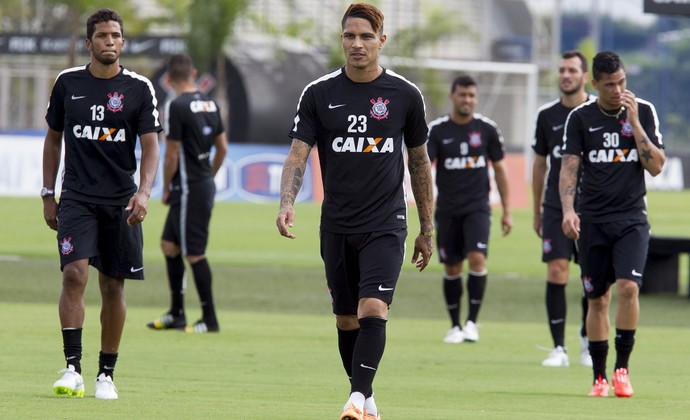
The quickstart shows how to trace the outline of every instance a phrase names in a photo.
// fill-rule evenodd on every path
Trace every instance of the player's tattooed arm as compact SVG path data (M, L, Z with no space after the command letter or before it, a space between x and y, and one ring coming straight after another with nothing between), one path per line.
M281 182L280 205L281 209L287 206L292 206L295 201L303 182L308 158L311 150L311 146L301 140L293 139L291 149L285 161L282 173Z
M574 203L577 190L577 176L581 161L580 156L567 154L562 157L560 176L559 174L559 192L564 215L568 211L574 211Z
M301 140L293 139L291 149L285 161L281 178L280 206L279 213L276 220L276 225L281 235L291 239L295 238L295 235L288 230L294 225L295 213L293 205L303 182L308 158L311 150L311 146Z
M559 177L559 192L563 211L562 228L565 235L569 238L575 240L579 239L580 223L579 217L574 210L574 203L577 190L577 176L581 161L580 156L567 154L562 157L561 171Z
M634 128L635 138L637 142L637 146L640 162L645 169L653 176L658 175L661 171L665 162L665 155L664 151L651 142L645 131L640 128Z
M431 174L431 167L425 144L422 146L408 149L408 164L411 180L411 186L416 203L420 221L420 228L422 231L429 232L433 231L432 211L433 203L433 182Z
M413 148L408 148L408 167L411 179L411 186L417 207L420 226L420 231L415 240L413 253L411 262L421 271L428 265L434 250L433 237L433 223L432 218L433 196L433 182L431 174L431 166L425 143L424 145Z

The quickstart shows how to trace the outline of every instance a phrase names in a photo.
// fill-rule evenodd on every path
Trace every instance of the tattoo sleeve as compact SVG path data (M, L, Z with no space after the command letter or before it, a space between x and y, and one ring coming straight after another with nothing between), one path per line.
M285 161L281 177L280 196L280 207L292 206L294 203L303 183L307 160L312 147L301 140L293 139L291 149Z
M574 206L575 197L577 192L577 176L581 161L580 157L576 155L564 155L562 158L562 163L559 182L559 192L563 209L563 211L572 210Z
M418 147L408 149L408 167L411 179L411 186L416 203L420 224L420 230L429 232L433 230L432 212L433 202L433 183L431 173L431 167L428 155L426 149L426 144Z

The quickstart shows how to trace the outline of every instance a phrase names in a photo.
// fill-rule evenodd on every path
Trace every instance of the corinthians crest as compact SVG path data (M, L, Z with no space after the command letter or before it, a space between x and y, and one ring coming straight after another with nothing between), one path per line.
M370 114L374 119L380 120L388 118L389 110L388 112L387 105L390 100L384 100L380 97L378 97L377 100L371 99L370 101L373 105Z
M621 126L622 124L621 133L622 135L627 137L631 137L634 135L633 128L628 119L627 118L624 120L620 120Z
M117 112L122 111L124 104L122 100L125 96L116 92L107 94L109 98L107 105L108 110L113 112Z

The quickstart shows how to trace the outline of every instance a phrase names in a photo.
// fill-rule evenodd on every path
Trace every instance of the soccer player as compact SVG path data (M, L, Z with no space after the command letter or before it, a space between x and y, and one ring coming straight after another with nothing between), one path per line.
M650 232L646 212L644 170L655 176L661 172L665 159L656 111L651 103L637 98L626 87L627 80L624 66L618 55L610 51L602 51L594 57L592 69L593 87L599 92L596 100L582 104L570 113L566 123L562 149L562 163L559 188L563 211L562 227L566 236L577 241L583 286L590 304L586 320L590 354L593 362L593 387L588 396L605 398L610 393L606 370L606 362L609 346L609 308L611 300L611 286L615 285L617 300L615 323L615 340L616 358L612 380L615 396L630 397L634 394L629 378L628 364L635 340L635 333L639 316L639 291L645 266ZM573 207L577 193L577 210ZM583 174L577 177L581 165Z
M426 145L427 130L423 97L417 87L399 75L379 65L379 53L387 38L383 31L383 14L371 4L357 3L349 6L342 19L341 43L346 60L345 66L308 84L301 95L291 132L292 145L282 171L280 207L276 222L280 234L288 238L296 237L289 229L295 221L294 201L302 185L307 160L313 147L317 146L324 188L320 229L321 252L338 333L338 346L343 365L351 383L351 392L340 416L341 420L378 419L378 411L373 396L372 384L384 351L388 311L404 259L407 230L407 208L404 190L404 153L407 149L409 171L421 229L415 239L412 261L420 271L427 266L433 251L433 187Z
M178 96L170 102L166 114L166 147L163 172L164 178L162 201L170 206L161 239L161 248L165 257L171 298L171 307L167 313L147 325L153 329L184 329L188 332L202 333L219 331L212 291L212 274L205 252L208 240L209 226L216 190L214 179L224 160L227 152L227 142L217 103L198 91L195 83L197 72L190 57L184 54L170 56L167 68L167 79ZM186 326L186 318L184 309L185 279L184 257L190 265L201 304L202 318L192 326ZM211 163L210 158L213 146L216 150Z
M468 75L461 75L453 81L449 95L453 111L429 123L428 151L430 160L436 164L436 184L438 191L435 219L437 230L438 255L444 266L443 286L444 296L452 326L443 341L447 343L475 342L479 340L477 320L483 299L487 281L486 259L488 252L491 212L489 197L490 188L489 161L494 169L496 183L502 205L501 225L503 235L508 235L512 227L512 217L510 213L507 169L504 163L504 143L500 130L494 121L474 111L478 100L478 90L476 81ZM469 306L467 320L463 329L460 322L461 300L463 293L462 277L463 263L466 258L469 266L467 284Z
M59 312L66 364L62 377L54 385L54 393L80 397L84 395L81 360L82 354L82 328L84 321L84 292L87 284L89 264L97 269L102 302L100 315L101 333L99 362L94 397L102 399L118 399L113 379L126 313L124 278L144 279L142 223L145 219L153 181L157 170L159 154L158 137L160 126L153 87L149 80L120 66L119 59L125 41L122 20L116 12L101 8L87 19L85 44L90 53L90 64L64 70L58 75L52 90L46 117L48 128L44 143L42 195L45 221L50 228L57 231L57 243L62 273L62 290L59 302ZM55 186L61 153L63 134L65 147L64 173L59 207L55 199ZM138 188L133 177L138 165L134 151L138 135L141 148L140 182Z
M536 127L532 147L535 152L532 175L533 207L534 211L533 228L542 241L542 261L547 262L547 275L545 299L547 315L554 348L546 359L542 362L542 366L557 367L569 366L569 360L565 344L566 305L566 296L565 289L568 281L570 260L575 254L575 242L565 236L562 229L562 212L558 186L561 163L561 147L565 122L568 115L575 107L592 99L584 89L588 79L588 68L587 59L578 51L566 51L562 55L559 65L559 86L563 96L540 107L536 119ZM580 363L591 368L592 362L589 354L585 322L587 310L587 299L583 294L581 298L582 314L582 325L579 333L581 349L580 354Z

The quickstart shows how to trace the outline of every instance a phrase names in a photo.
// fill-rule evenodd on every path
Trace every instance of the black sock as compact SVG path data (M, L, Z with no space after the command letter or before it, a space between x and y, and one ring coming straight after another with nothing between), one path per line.
M62 328L63 344L63 350L67 366L68 365L72 365L77 373L81 374L82 341L82 328Z
M459 321L461 302L461 298L463 293L462 284L462 279L461 275L450 277L445 274L443 284L444 295L452 326L460 326L460 319Z
M353 352L351 392L361 392L364 396L372 395L372 386L375 374L384 351L386 339L386 320L378 317L366 317L359 320L360 330Z
M102 350L99 354L99 368L97 378L103 372L106 376L110 376L114 381L114 371L118 356L118 353L103 353Z
M554 343L554 347L560 346L565 348L564 341L565 330L566 310L566 306L565 285L552 283L547 281L546 290L546 302L547 316L549 323L550 330Z
M587 337L586 323L586 319L588 310L589 303L588 305L588 300L584 294L584 290L581 298L582 318L582 325L580 331L580 335L583 337Z
M607 380L606 371L606 361L609 347L608 340L600 341L593 341L589 340L589 351L592 358L594 379L596 381L600 377Z
M468 320L476 323L479 311L480 310L487 282L487 275L485 270L484 274L480 274L469 272L467 286L469 298L469 309Z
M184 315L184 293L185 295L184 280L185 268L183 259L180 253L176 257L166 257L166 262L171 298L171 306L170 313L175 316L180 316Z
M354 330L343 330L338 327L338 347L342 362L349 380L351 381L352 376L353 352L360 330L359 328Z
M635 340L635 334L636 330L624 330L616 328L615 344L616 354L616 360L614 369L623 368L628 368L629 358L634 346Z
M202 311L202 318L205 323L210 326L214 326L218 325L216 317L212 289L212 274L207 259L205 258L190 266L193 272L195 284L198 292Z

